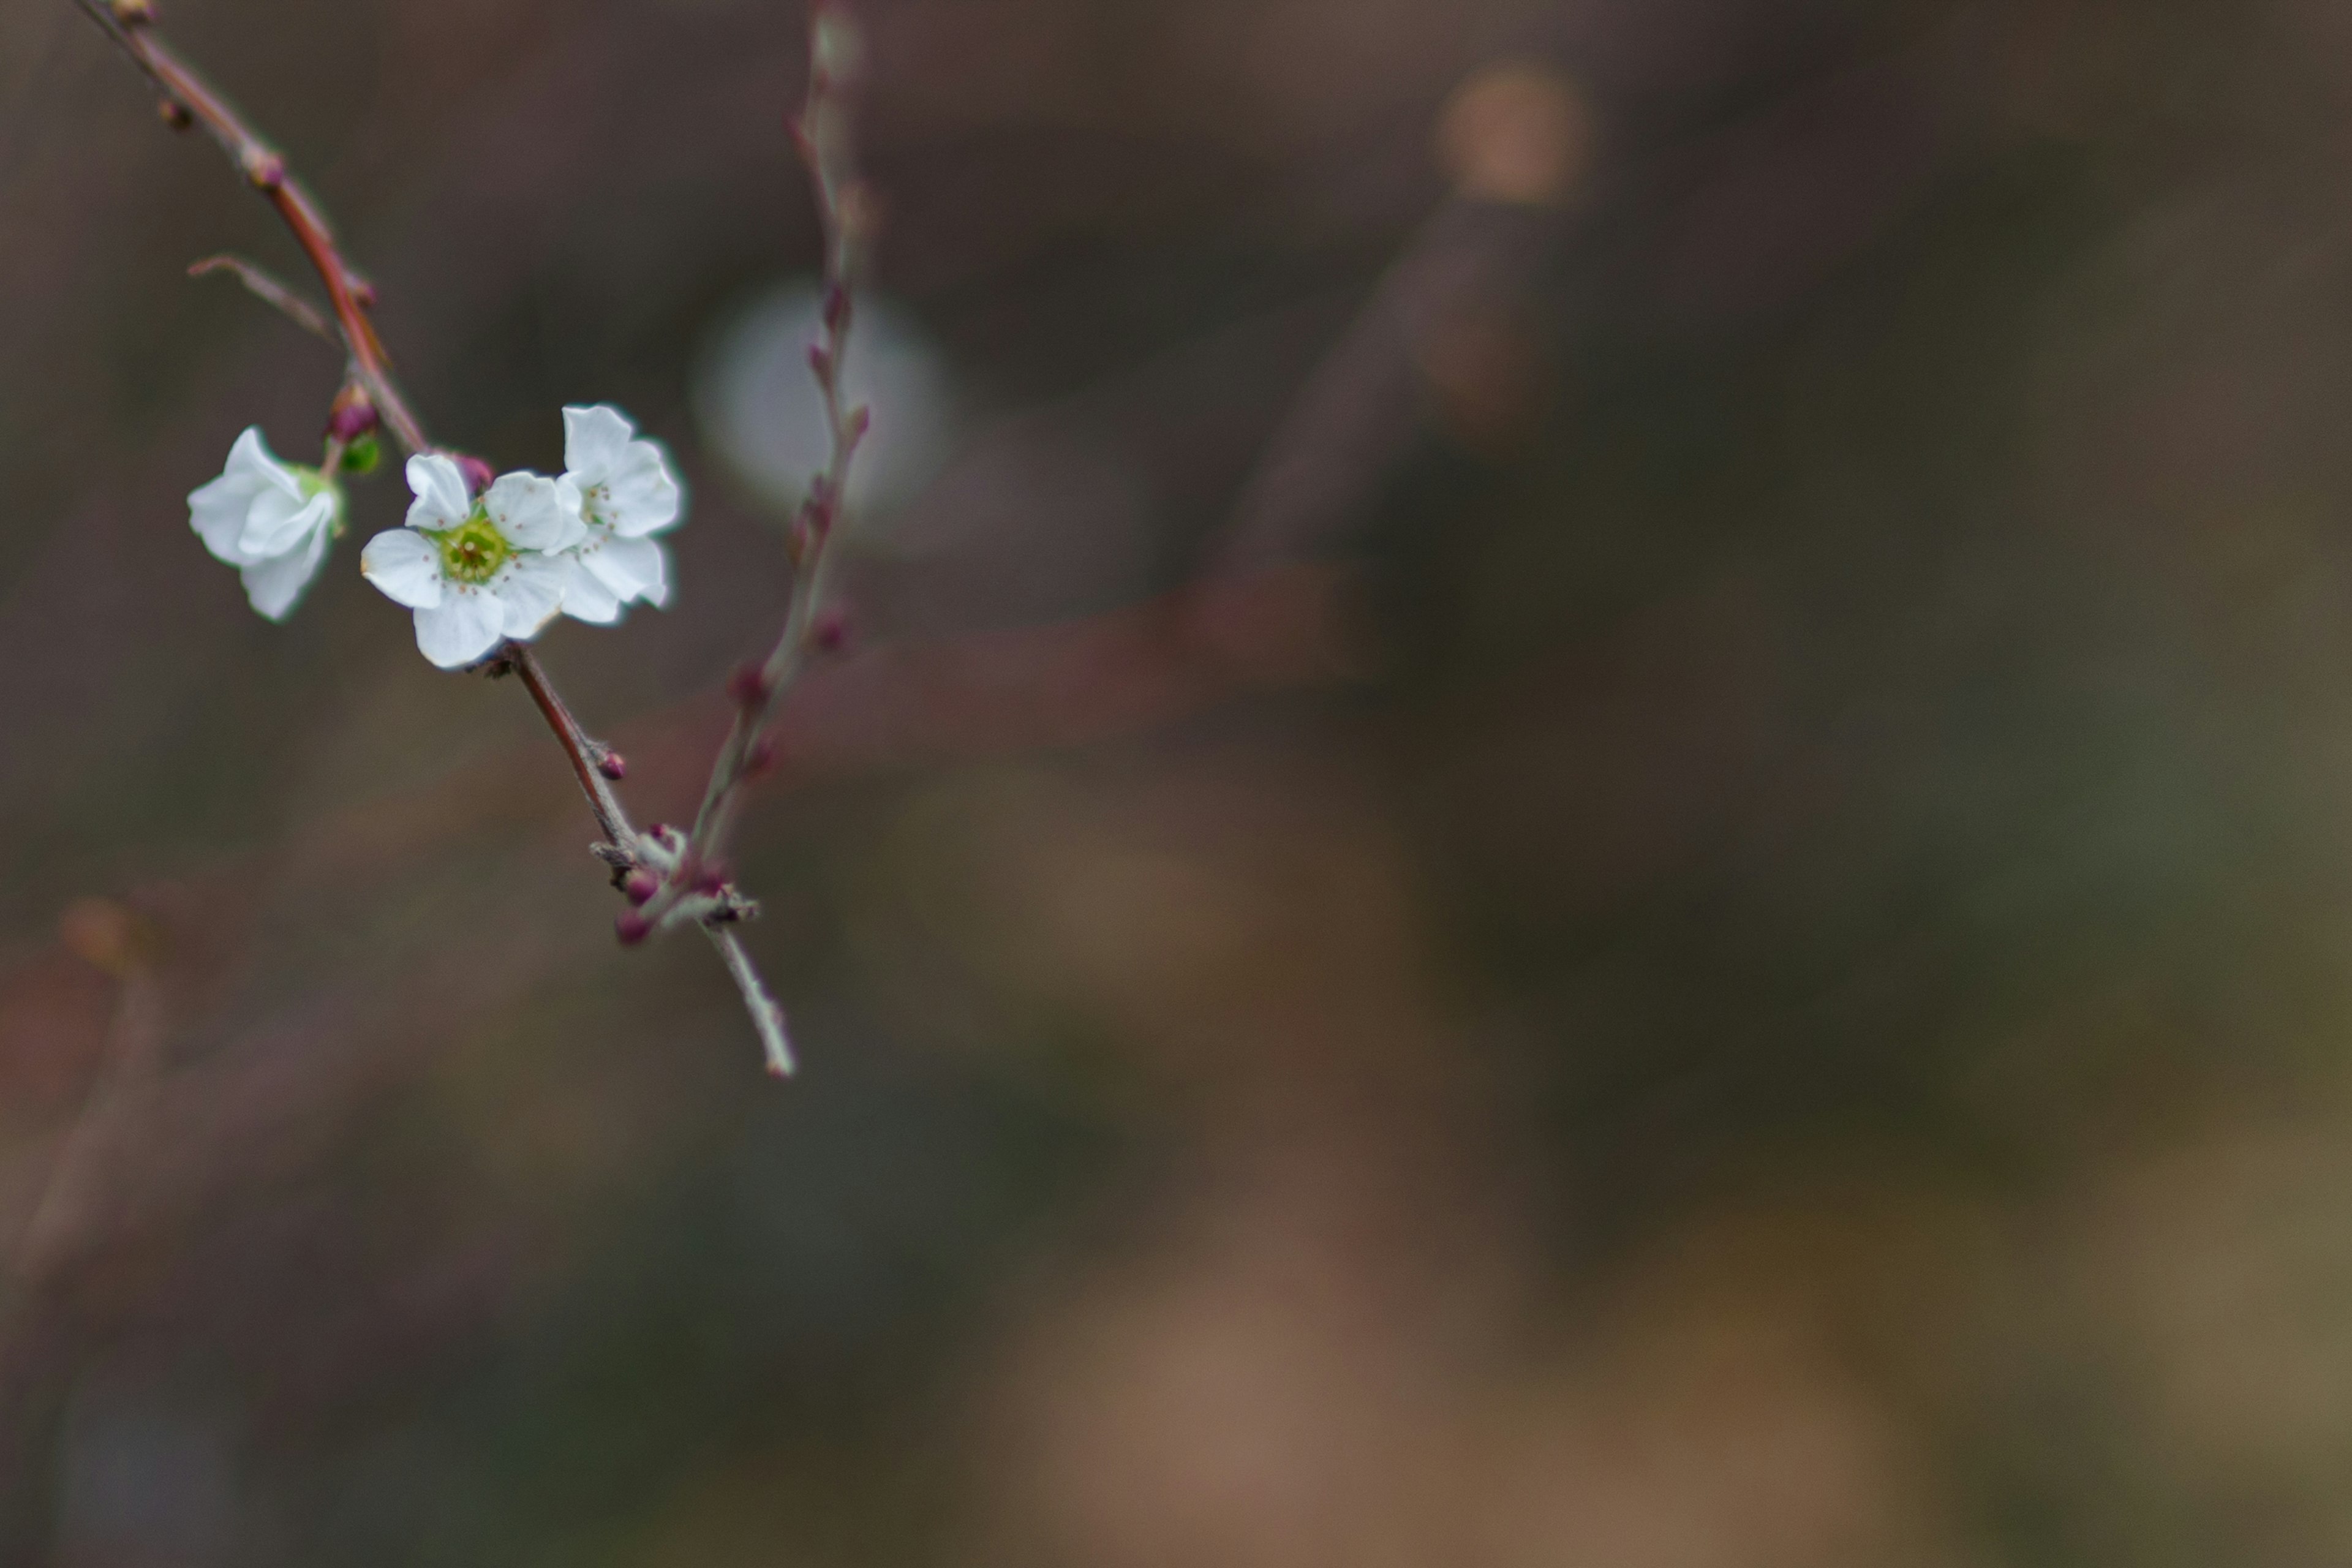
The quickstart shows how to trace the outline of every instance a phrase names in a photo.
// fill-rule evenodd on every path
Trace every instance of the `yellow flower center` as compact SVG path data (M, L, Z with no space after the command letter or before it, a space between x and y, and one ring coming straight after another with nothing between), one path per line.
M512 547L481 510L477 510L464 523L454 529L430 535L439 549L444 574L452 581L477 585L489 581L512 554Z

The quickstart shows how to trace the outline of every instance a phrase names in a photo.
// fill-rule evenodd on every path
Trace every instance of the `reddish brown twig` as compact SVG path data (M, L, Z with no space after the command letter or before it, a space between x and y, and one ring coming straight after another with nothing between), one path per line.
M728 897L723 857L746 784L773 762L764 734L812 654L839 644L841 626L821 608L829 546L842 518L852 465L868 423L869 410L847 402L844 378L853 321L856 273L876 224L876 199L856 174L852 119L853 97L862 65L862 38L837 0L813 0L810 16L810 75L807 97L790 130L811 178L824 238L824 280L820 325L808 356L825 414L830 451L823 470L814 477L787 538L795 574L782 632L763 661L739 670L729 685L736 714L717 757L678 861L643 911L656 924L674 924L698 892Z
M305 331L341 349L344 342L338 330L310 302L260 267L236 255L225 254L201 258L187 268L191 279L226 271L236 278L250 293L276 309Z
M190 67L156 37L146 0L76 0L82 9L147 75L162 95L168 120L202 125L247 180L269 201L304 250L328 290L334 317L352 357L353 374L368 393L394 437L411 453L431 446L422 426L391 376L387 357L367 312L374 290L347 262L318 203L289 171L285 158Z
M431 449L429 438L392 374L389 361L368 313L374 291L345 260L321 207L289 170L286 161L226 100L155 36L151 0L75 0L86 15L142 70L162 95L167 121L203 126L252 185L269 201L301 246L329 293L337 333L350 356L349 382L364 395L401 446L410 454ZM634 830L608 781L615 762L608 748L586 736L527 646L509 642L491 663L517 671L571 762L606 840L594 849L623 884L633 871L671 879L681 861L677 847ZM702 924L740 990L761 1037L770 1069L782 1076L793 1068L779 1008L765 988L732 926L757 909L730 887L670 901L677 917L690 916ZM254 290L302 321L307 310L296 296L247 264L221 258L197 268L231 267ZM625 912L624 924L639 919L634 910ZM340 436L330 458L341 457Z

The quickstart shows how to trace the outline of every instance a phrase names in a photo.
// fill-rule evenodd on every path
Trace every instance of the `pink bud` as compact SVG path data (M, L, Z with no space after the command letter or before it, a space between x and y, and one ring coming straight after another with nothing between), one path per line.
M871 426L871 410L869 405L860 405L852 410L846 419L846 438L853 444L862 439Z
M641 905L646 902L660 889L660 879L649 871L641 868L630 872L624 880L621 889L633 905Z
M828 330L837 336L848 322L852 309L852 297L848 289L837 282L828 287L824 303L823 318Z
M739 667L730 675L726 687L727 693L739 708L751 710L764 706L770 696L770 689L764 671L759 667L747 664Z
M336 441L348 444L375 430L380 423L378 412L365 389L355 384L346 384L331 404L326 433Z
M730 869L725 861L713 858L698 871L693 886L698 892L715 895L727 886L731 878Z
M378 299L377 289L371 280L347 275L346 281L354 300L363 308L372 310L377 305Z
M467 481L470 494L478 496L488 489L496 478L495 469L484 459L467 454L451 454Z
M741 776L748 778L761 776L772 769L776 760L776 752L772 741L763 738L755 742L747 750L741 770Z
M596 768L601 775L610 781L618 782L625 779L627 773L626 761L621 753L609 748L603 748L597 756Z
M824 652L837 652L845 645L850 631L847 614L839 608L829 608L819 613L811 626L811 642Z
M619 911L614 922L616 935L622 945L633 947L642 942L650 932L650 922L635 908Z
M832 377L834 365L833 356L822 343L812 343L808 351L808 360L812 372L821 383L829 383Z

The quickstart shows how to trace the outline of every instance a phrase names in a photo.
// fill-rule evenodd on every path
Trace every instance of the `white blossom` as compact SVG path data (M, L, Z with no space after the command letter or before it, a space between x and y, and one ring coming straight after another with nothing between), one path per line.
M236 439L222 474L188 496L192 526L214 557L238 568L252 607L271 621L283 621L317 573L331 542L342 530L342 496L334 484L317 470L283 463L268 451L257 427L249 427Z
M561 554L585 538L579 493L572 481L520 471L501 476L478 500L471 498L458 464L439 453L411 457L405 471L415 497L405 526L377 534L362 552L362 571L387 596L414 610L417 644L426 658L442 668L460 668L479 661L504 640L526 640L537 634L561 609L569 567Z
M562 610L576 618L601 626L616 623L633 600L665 606L670 595L666 552L653 535L677 524L682 510L682 491L659 444L638 437L631 422L615 408L602 405L565 407L567 479L578 488L586 536L565 554L567 573Z

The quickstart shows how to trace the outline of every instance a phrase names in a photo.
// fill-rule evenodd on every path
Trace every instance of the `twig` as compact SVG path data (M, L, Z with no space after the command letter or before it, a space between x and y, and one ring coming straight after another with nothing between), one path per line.
M522 681L572 763L574 773L606 839L594 852L611 868L616 886L646 864L648 853L672 858L657 841L635 830L610 781L618 761L612 749L588 736L553 687L533 652L524 644L509 644L501 656ZM776 1076L790 1076L796 1068L782 1010L767 989L732 924L754 910L738 896L723 901L724 917L698 921L739 988L761 1042L768 1069Z
M390 374L388 359L367 312L375 291L345 260L321 208L289 169L285 158L245 121L233 107L155 36L148 0L75 0L79 6L149 78L163 96L167 118L201 124L243 175L274 206L306 253L328 290L334 316L352 357L354 376L373 401L387 427L408 453L430 449L430 440Z
M824 283L819 331L808 358L824 408L829 445L827 462L810 485L787 537L794 574L782 629L764 660L739 670L729 685L736 714L717 757L677 863L643 912L656 923L698 892L727 893L724 853L746 784L773 763L764 734L812 653L840 642L841 626L821 613L828 549L843 513L852 465L868 423L869 410L847 404L844 379L854 315L854 288L862 256L876 226L876 200L856 174L850 102L863 62L861 37L835 0L811 0L808 95L791 132L810 176L824 238Z
M154 34L152 0L74 0L84 14L142 69L161 94L166 120L176 125L201 124L253 186L271 203L302 247L329 292L337 333L350 356L349 381L365 394L399 444L411 454L432 449L429 439L391 373L387 356L367 313L375 291L346 261L321 207L291 174L283 156ZM617 759L583 731L527 646L509 641L489 663L516 670L572 764L606 841L596 849L620 886L634 873L672 881L680 865L682 846L635 831L608 780L618 776ZM788 1074L794 1064L778 1009L731 926L756 913L757 905L728 888L698 890L692 903L668 902L701 923L742 995L773 1073ZM284 286L236 258L215 258L194 269L232 268L258 294L310 326L317 316Z
M225 271L233 274L251 293L280 311L299 326L341 350L345 342L335 328L311 304L258 266L235 255L222 254L201 259L188 267L188 276L197 278Z
M524 644L509 643L501 655L521 679L568 756L591 807L610 846L630 853L638 837L604 772L614 765L612 751L587 736L548 679L533 652Z

